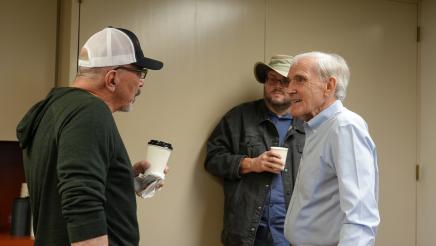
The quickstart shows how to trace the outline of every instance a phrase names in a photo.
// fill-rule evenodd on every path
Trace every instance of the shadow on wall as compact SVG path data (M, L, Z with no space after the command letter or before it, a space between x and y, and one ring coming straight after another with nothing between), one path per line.
M209 174L204 167L204 162L206 154L206 140L196 161L197 164L193 174L196 184L203 184L201 185L194 185L193 189L198 196L198 199L203 205L199 212L200 220L200 234L198 240L199 240L197 245L222 246L220 238L222 227L224 200L222 187L222 183L220 179Z
M221 179L211 175L205 170L204 165L206 154L206 147L207 139L204 139L201 150L195 161L195 166L192 177L196 181L192 183L192 188L196 196L195 198L201 206L198 211L199 221L199 227L198 246L222 246L221 239L221 235L223 223L223 219L224 197ZM240 80L237 87L240 87L235 94L231 94L227 100L220 100L220 104L214 105L211 109L212 112L216 112L215 120L209 123L208 138L215 127L227 111L236 106L242 103L256 100L262 98L263 92L263 85L259 83L254 79L248 79Z

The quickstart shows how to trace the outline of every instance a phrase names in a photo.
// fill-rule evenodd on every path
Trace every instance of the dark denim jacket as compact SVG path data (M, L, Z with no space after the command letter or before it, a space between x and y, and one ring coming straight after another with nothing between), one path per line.
M249 246L253 245L257 228L262 214L262 210L273 175L269 173L251 173L241 176L239 172L240 160L245 157L256 157L268 150L272 146L279 146L279 136L274 125L269 119L268 110L263 99L253 102L245 103L230 110L221 120L210 136L207 143L207 154L205 164L206 170L212 174L223 179L223 185L225 198L224 211L224 226L221 237L222 241L226 246L235 245L239 246L244 245ZM287 134L284 146L289 148L285 168L283 172L283 179L286 207L288 207L293 189L305 140L304 130L302 121L294 119L292 127Z

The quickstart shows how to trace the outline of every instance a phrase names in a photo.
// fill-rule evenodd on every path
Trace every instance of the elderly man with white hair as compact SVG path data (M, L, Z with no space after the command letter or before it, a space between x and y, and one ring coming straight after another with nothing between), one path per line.
M374 245L377 228L380 221L378 206L378 173L376 147L368 132L367 124L360 116L344 107L342 101L345 97L350 74L348 66L343 58L335 54L329 54L318 52L310 52L296 56L288 74L289 79L288 92L291 98L291 113L293 117L305 120L304 126L306 134L306 141L292 198L287 212L285 224L285 235L293 246L306 245L348 245L353 246Z

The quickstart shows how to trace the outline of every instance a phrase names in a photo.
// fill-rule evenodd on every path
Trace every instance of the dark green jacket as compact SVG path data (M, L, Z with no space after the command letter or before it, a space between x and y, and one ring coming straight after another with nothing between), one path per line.
M222 234L222 242L227 246L249 246L253 245L257 228L260 221L268 190L272 182L273 174L269 173L251 173L241 176L239 172L240 160L245 157L256 157L268 150L273 146L279 146L279 136L274 124L269 120L268 111L264 99L253 102L245 103L230 110L221 120L209 138L207 144L207 155L205 163L206 170L212 174L223 179L223 185L225 198L224 211L224 224ZM303 124L301 120L293 120L292 128L288 130L284 146L289 148L285 168L282 172L286 206L288 207L293 189L305 140Z
M33 106L18 125L17 130L17 136L23 150L25 174L29 189L33 219L36 245L51 246L68 245L72 242L80 241L107 234L111 245L138 245L139 235L136 214L136 203L132 175L131 163L109 108L102 100L83 90L74 88L55 88L49 94L46 99Z

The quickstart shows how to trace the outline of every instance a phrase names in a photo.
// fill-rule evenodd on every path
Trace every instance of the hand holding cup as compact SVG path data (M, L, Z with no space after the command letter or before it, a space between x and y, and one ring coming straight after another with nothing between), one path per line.
M280 159L283 164L283 165L281 169L282 170L284 170L284 167L286 163L288 148L282 147L271 147L271 152L272 152L280 156Z
M156 140L150 140L148 143L146 158L148 160L139 162L134 166L135 175L139 175L135 179L135 188L136 192L140 197L145 198L152 197L156 191L158 191L163 185L165 177L169 169L167 165L172 150L172 146L171 144Z
M269 172L278 174L283 170L286 162L286 156L281 155L284 153L276 151L273 146L272 149L263 153L257 157L253 158L244 158L243 161L241 171L242 174L253 172L259 173L262 172Z

